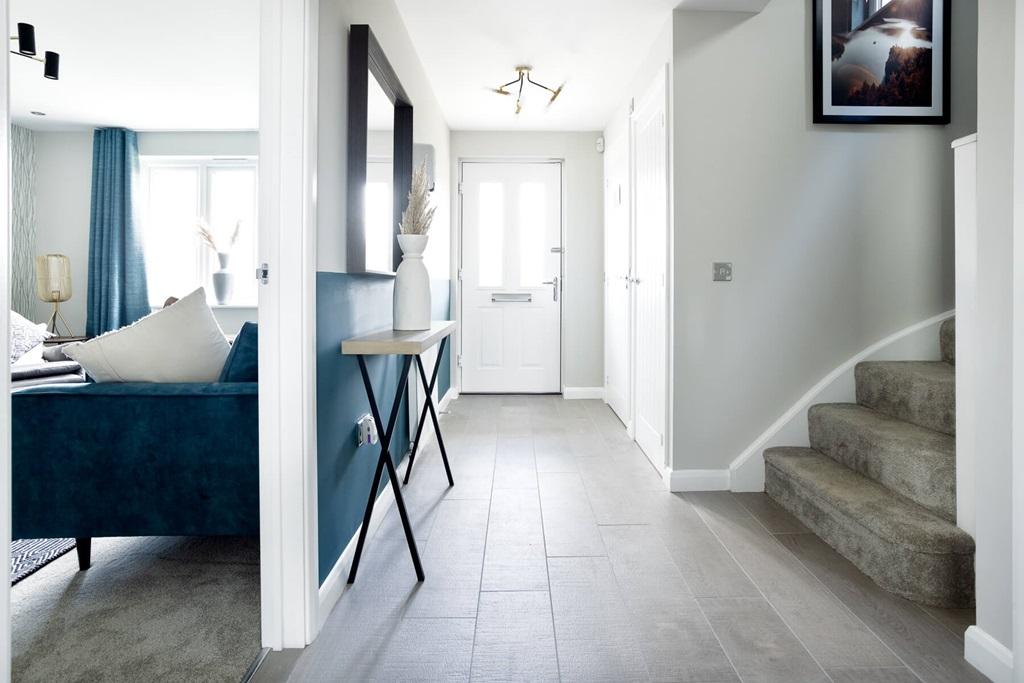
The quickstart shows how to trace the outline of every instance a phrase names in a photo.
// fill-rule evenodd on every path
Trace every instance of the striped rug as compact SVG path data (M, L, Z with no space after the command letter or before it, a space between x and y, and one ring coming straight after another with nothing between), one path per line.
M66 553L75 547L75 540L70 538L63 539L28 539L13 541L11 545L11 584L13 585L42 568L47 564Z

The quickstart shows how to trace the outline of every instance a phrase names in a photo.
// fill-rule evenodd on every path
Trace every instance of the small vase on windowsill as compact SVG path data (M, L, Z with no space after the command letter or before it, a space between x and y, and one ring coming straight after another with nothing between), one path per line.
M394 286L394 305L393 326L395 330L408 331L425 330L430 328L430 302L431 298L429 274L423 261L423 253L428 243L428 236L421 234L399 234L398 241L403 253L402 261L397 270Z
M230 253L224 252L217 252L220 269L212 275L215 299L219 305L226 305L231 301L233 294L233 290L234 274L227 271L230 260Z

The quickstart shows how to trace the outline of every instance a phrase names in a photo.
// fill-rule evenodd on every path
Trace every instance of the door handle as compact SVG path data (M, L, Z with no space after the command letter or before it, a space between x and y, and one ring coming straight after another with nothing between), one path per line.
M553 301L558 302L559 300L559 277L555 276L552 281L545 281L540 284L553 285Z

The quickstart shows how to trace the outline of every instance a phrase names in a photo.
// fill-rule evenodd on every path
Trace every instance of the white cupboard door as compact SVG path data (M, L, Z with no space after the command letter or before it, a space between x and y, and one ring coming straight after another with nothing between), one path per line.
M605 137L605 394L605 401L626 425L631 422L630 348L631 340L631 240L629 130L629 122L624 116L621 121L610 126Z
M556 393L560 392L561 226L561 163L506 163L462 162L461 171L462 252L461 257L462 325L461 390L466 393Z
M638 103L633 116L635 242L634 285L635 321L635 439L650 460L660 469L666 465L665 440L667 385L666 273L668 238L668 142L666 126L666 75L664 68Z

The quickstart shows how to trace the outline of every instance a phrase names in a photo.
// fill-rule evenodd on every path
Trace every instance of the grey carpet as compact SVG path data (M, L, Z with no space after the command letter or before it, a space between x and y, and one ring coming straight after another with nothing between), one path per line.
M239 681L260 650L259 557L257 538L121 538L93 540L93 567L79 573L75 553L63 556L12 589L13 657L13 681L101 681L122 682L147 681Z
M10 548L11 563L10 580L12 585L17 583L36 572L46 565L69 551L75 547L75 539L62 538L64 539L25 539L13 541Z
M883 588L918 602L945 607L966 607L974 604L974 541L956 526L955 383L955 323L951 319L940 326L939 341L943 362L900 361L864 362L855 367L856 404L821 404L810 407L808 416L810 448L775 448L765 451L767 493Z
M916 502L952 522L956 516L956 465L954 437L886 416L868 408L852 404L821 404L810 407L808 418L811 447L853 470Z
M950 318L943 322L940 328L940 344L942 360L955 365L955 318Z
M943 361L927 362L913 361L860 362L855 369L857 403L901 420L950 435L955 435L955 367Z

